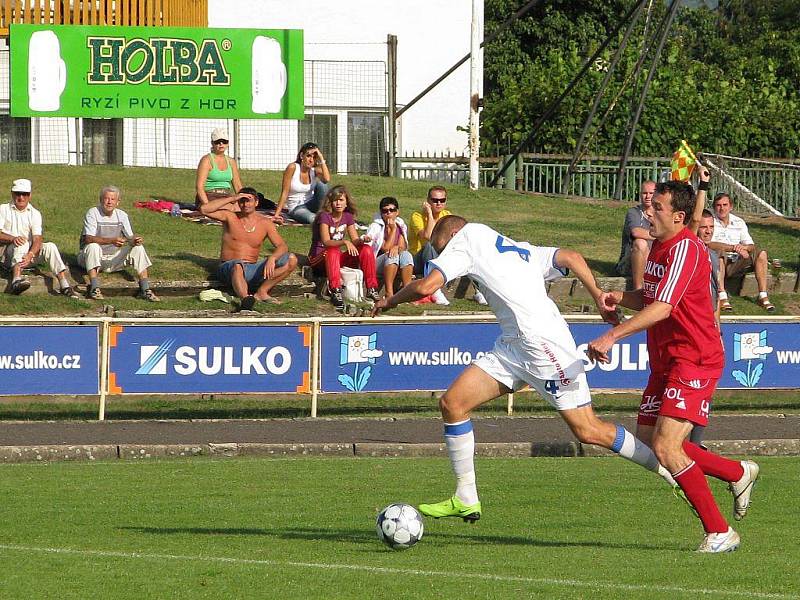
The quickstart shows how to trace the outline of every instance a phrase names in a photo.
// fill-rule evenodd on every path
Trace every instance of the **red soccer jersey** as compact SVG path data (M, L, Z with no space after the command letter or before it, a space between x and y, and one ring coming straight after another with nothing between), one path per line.
M644 302L645 306L657 300L673 306L670 316L656 324L647 331L647 342L650 364L652 372L670 372L687 379L720 377L724 364L724 352L711 304L711 292L710 288L711 266L709 254L704 244L685 227L674 237L663 243L657 239L653 244L648 257L644 275Z

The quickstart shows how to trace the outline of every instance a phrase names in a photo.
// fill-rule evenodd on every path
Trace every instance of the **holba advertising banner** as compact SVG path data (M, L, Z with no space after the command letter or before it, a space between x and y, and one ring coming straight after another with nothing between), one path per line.
M11 61L11 116L242 118L302 119L304 113L303 74L303 30L281 30L76 26L50 26L14 24L10 27Z

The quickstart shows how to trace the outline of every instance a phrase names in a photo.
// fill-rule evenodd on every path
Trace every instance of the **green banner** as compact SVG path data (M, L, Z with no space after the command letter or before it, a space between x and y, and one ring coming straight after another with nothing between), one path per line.
M303 30L274 30L135 27L49 26L14 24L10 26L11 68L11 116L243 118L302 119L304 115Z

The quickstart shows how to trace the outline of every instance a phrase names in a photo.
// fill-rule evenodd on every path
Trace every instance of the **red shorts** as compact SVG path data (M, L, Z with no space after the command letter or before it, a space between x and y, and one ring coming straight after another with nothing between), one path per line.
M649 379L641 401L637 420L638 424L654 426L659 415L686 420L701 426L706 426L712 397L718 382L718 378L706 379L685 379L671 373L652 373Z

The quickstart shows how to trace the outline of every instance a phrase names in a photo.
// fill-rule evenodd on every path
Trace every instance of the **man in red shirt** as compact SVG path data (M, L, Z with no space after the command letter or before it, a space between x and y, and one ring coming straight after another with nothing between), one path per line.
M673 181L658 184L648 215L651 225L650 233L655 239L646 263L643 289L626 292L610 292L603 294L600 301L610 311L620 305L640 312L590 343L588 349L589 359L607 362L609 349L620 339L646 328L651 374L639 409L637 437L651 445L659 461L671 473L702 522L706 535L698 551L715 553L732 551L739 547L740 538L720 513L705 477L709 475L728 482L734 497L734 518L739 521L746 514L753 485L758 477L759 466L751 461L733 461L702 449L685 439L695 424L706 426L710 402L724 365L724 353L710 298L710 258L704 244L686 227L695 205L694 191L688 184Z

